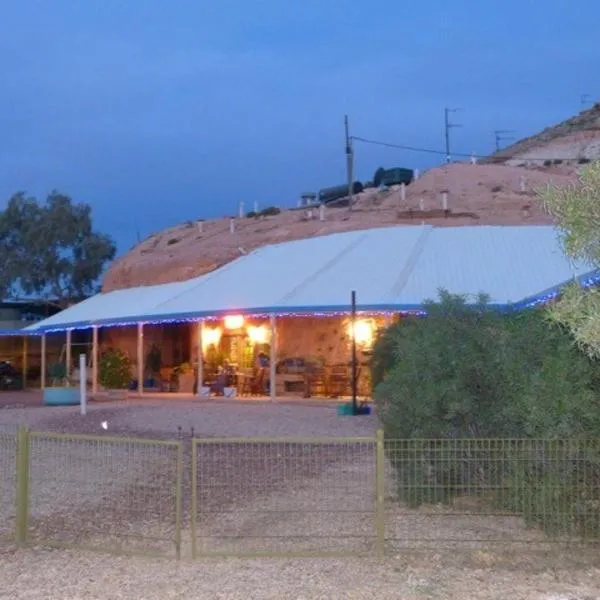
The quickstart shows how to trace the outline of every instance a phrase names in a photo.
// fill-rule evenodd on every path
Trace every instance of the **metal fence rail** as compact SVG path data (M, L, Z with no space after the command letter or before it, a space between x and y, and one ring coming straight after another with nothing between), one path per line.
M130 553L179 555L181 547L181 498L183 463L182 444L175 442L109 437L32 433L28 435L28 495L26 529L21 536L24 542L46 545L89 548L115 552Z
M385 536L392 547L469 543L491 544L504 543L535 544L600 541L600 440L501 440L465 439L461 440L385 440L385 452L388 463L388 487L389 501Z
M4 434L0 434L0 545L12 544L15 540L16 472L16 436Z
M369 554L375 551L377 537L376 482L377 469L376 442L374 438L336 438L326 439L194 439L192 445L192 496L191 517L193 557L212 555L245 556L317 556Z

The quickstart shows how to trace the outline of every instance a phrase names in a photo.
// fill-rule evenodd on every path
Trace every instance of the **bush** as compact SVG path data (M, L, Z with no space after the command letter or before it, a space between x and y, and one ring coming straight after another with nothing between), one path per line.
M494 502L505 508L521 512L527 520L553 532L577 529L600 533L600 451L582 453L576 440L563 448L560 461L536 438L567 439L597 438L600 433L600 412L597 408L600 391L598 367L579 351L566 330L548 323L543 309L502 316L490 309L482 296L474 307L467 306L463 298L442 292L439 303L427 303L427 319L407 319L386 331L376 342L373 358L375 398L387 437L406 440L389 446L389 458L397 473L399 498L413 506L431 502L448 502L458 495L478 489L503 489ZM530 438L515 449L514 438Z
M281 213L281 210L277 207L272 206L266 208L261 211L259 211L258 216L273 216L277 215Z
M129 358L125 353L118 349L108 349L102 353L99 363L99 383L106 389L118 390L127 389L131 381L131 362Z

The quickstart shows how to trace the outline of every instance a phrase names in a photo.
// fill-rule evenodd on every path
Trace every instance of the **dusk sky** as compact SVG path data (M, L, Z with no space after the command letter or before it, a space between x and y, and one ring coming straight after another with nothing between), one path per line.
M486 154L494 149L494 129L512 129L522 138L579 112L583 93L600 100L599 0L424 0L416 3L393 0L261 0L129 0L0 0L0 195L3 204L19 189L42 198L54 188L92 205L97 228L116 237L121 253L152 232L186 220L234 214L239 200L247 204L293 206L301 193L345 182L343 115L349 114L352 134L380 141L444 150L443 107L461 107L455 118L464 127L451 131L455 152ZM356 178L368 180L379 165L427 168L441 161L442 157L356 143Z

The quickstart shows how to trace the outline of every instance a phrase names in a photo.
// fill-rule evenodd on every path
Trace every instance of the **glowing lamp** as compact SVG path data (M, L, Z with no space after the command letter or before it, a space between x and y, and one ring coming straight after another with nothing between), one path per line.
M249 326L247 330L248 336L250 340L254 344L264 344L267 342L268 336L267 328L264 326Z
M224 325L226 329L230 330L234 330L239 329L243 327L244 321L244 317L241 315L229 315L224 318Z
M218 345L222 334L221 329L217 327L218 328L204 328L202 332L202 344L204 351L208 348L213 345Z
M373 326L371 322L367 320L357 320L354 324L354 329L351 322L348 326L348 334L350 338L354 337L354 339L358 345L365 346L370 346L373 341Z

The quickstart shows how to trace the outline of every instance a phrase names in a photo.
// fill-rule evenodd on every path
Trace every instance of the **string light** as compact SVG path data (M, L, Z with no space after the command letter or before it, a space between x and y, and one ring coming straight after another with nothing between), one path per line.
M139 322L149 325L163 325L199 322L213 323L225 319L232 312L207 315L191 315L174 317L134 318L123 320L73 323L66 325L49 326L26 332L20 330L4 332L0 331L0 336L36 336L56 332L61 332L67 329L76 330L88 329L94 326L115 328L120 327L133 327ZM352 314L349 307L347 310L318 310L313 312L308 310L302 311L297 310L269 312L264 311L254 312L237 311L236 315L249 319L268 319L273 316L277 318L283 317L292 318L325 318L348 317ZM492 307L501 312L511 312L534 308L555 300L560 294L560 287L512 304L496 305ZM357 311L356 316L366 318L372 317L414 316L423 317L427 315L426 311L419 307L399 308L394 310L390 307L380 310L371 309ZM583 277L578 280L581 287L586 288L600 284L600 270Z

